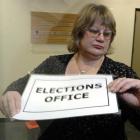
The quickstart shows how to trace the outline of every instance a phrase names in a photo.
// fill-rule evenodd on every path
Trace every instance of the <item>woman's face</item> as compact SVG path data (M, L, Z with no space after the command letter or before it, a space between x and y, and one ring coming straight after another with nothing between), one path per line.
M112 31L108 28L107 29L104 25L103 27L101 20L96 20L94 24L90 28L86 30L84 35L80 42L79 51L80 52L84 54L88 54L96 56L102 56L106 54L109 48L111 40L112 35Z

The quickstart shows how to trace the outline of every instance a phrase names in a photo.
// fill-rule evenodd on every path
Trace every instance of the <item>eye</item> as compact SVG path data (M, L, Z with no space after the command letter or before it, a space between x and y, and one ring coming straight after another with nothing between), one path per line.
M90 32L94 34L98 34L99 32L99 30L95 29L89 29L89 33Z
M112 32L108 31L107 33L107 31L103 33L105 37L110 37L112 34Z

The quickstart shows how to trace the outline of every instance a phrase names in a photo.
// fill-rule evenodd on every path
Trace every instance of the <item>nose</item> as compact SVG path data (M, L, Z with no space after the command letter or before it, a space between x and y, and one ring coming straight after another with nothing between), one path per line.
M99 34L96 39L97 40L101 42L104 42L105 39L103 33L99 33Z

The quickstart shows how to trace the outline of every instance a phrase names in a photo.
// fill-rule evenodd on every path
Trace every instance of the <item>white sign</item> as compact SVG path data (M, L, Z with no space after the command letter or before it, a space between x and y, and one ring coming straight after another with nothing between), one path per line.
M36 120L49 119L62 118L89 115L113 113L117 113L118 111L118 107L116 98L116 94L112 93L108 91L107 86L112 80L112 76L110 75L76 75L72 76L52 75L41 75L33 74L30 78L24 91L22 97L22 105L20 113L14 116L13 118L23 120Z

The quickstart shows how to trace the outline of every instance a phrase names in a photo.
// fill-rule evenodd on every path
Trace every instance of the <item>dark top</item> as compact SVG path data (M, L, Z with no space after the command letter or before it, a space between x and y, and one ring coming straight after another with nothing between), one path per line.
M39 140L78 140L76 139L85 140L101 140L105 139L110 140L126 140L125 132L124 128L124 124L127 119L129 119L132 124L135 125L136 128L140 129L140 111L137 109L135 109L127 104L122 99L118 97L118 102L121 113L115 114L96 115L92 116L76 117L62 119L58 119L51 121L51 123L47 121L38 121L42 130L43 130ZM50 57L47 59L35 69L31 72L33 73L46 74L64 74L66 69L66 67L70 59L72 58L73 54L65 54L67 55L62 55L54 56ZM111 74L115 76L115 78L121 77L138 78L135 72L129 67L122 63L113 61L113 60L107 57L105 57L104 61L99 71L98 70L98 74ZM6 90L6 91L11 90L20 91L18 92L22 93L27 82L29 77L29 75L27 75L12 83ZM44 131L45 126L47 127ZM49 126L46 124L51 124Z

